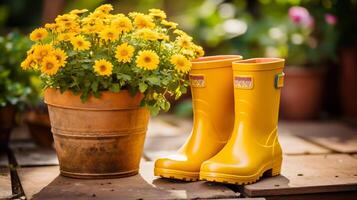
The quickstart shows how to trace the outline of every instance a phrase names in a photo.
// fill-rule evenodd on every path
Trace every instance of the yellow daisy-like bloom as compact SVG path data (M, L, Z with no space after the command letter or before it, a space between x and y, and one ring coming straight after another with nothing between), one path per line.
M124 43L116 47L116 52L115 56L119 62L121 62L125 63L130 62L135 50L135 48L127 43Z
M44 28L39 28L35 29L32 33L31 31L30 38L31 40L37 42L35 41L39 41L45 39L48 35L48 33L46 29Z
M119 37L119 33L120 35L119 31L113 28L107 28L102 31L101 31L99 35L102 40L107 41L114 41L118 39Z
M176 29L178 25L177 23L168 21L166 20L162 20L161 23L163 25L169 27L169 29Z
M194 44L193 49L195 52L197 56L197 57L201 57L204 56L205 53L202 47L197 45L195 45Z
M59 66L60 67L66 66L64 65L67 63L66 58L67 60L67 56L65 52L61 49L57 48L58 49L55 49L52 53L56 58L58 62Z
M95 9L95 11L100 11L104 13L108 13L113 10L113 6L110 4L106 4L102 5Z
M76 35L73 33L60 33L57 37L58 40L61 41L69 41Z
M94 65L93 68L94 66L94 70L98 75L105 76L110 76L112 74L113 64L108 61L104 59L99 59L101 60L96 60Z
M75 9L71 11L70 10L70 14L76 14L74 15L82 14L86 12L88 12L88 10L87 9L83 9L79 10L80 9Z
M48 56L44 58L41 64L41 72L45 74L50 75L50 76L56 74L59 68L59 65L55 56Z
M113 27L121 32L127 32L131 31L133 27L132 26L131 20L128 17L122 16L120 17L119 17L113 20L112 25Z
M45 57L49 55L53 51L53 47L49 44L44 44L46 45L36 45L33 52L35 59L38 59L36 60L40 61Z
M162 19L166 19L166 17L167 17L165 12L159 9L149 9L149 15L155 17L157 17Z
M74 50L83 51L83 50L87 50L91 47L91 43L89 41L85 40L83 36L79 35L75 37L74 37L70 40L72 45L73 45Z
M50 29L52 31L58 31L59 27L60 26L56 23L47 23L46 25L45 23L45 28Z
M180 47L185 48L187 49L192 47L193 43L192 44L192 39L191 37L186 35L181 35L183 36L179 36L177 39L177 42Z
M102 20L98 20L94 18L86 18L84 19L83 20L83 25L82 32L91 33L98 33L102 31L104 26Z
M150 50L139 51L136 61L137 67L148 70L153 70L157 68L160 61L159 62L159 57L154 51Z
M36 60L33 55L28 55L25 60L21 63L21 68L25 70L32 68L37 69L37 64Z
M146 40L154 41L159 39L159 34L156 32L152 30L147 28L145 28L137 30L134 34L135 37L138 38Z
M134 25L138 28L140 29L145 28L153 29L155 26L155 24L154 24L152 19L151 16L142 14L140 13L136 14L136 15L134 19Z
M191 63L185 56L181 55L175 55L171 56L170 62L174 65L176 70L180 72L186 73L190 70L192 65Z
M172 32L180 36L187 36L187 32L186 34L184 31L177 29Z

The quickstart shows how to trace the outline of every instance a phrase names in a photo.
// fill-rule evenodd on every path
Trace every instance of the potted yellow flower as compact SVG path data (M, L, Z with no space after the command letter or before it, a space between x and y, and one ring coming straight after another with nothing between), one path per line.
M156 114L161 110L168 110L170 105L165 96L172 96L178 97L185 92L188 85L187 74L191 66L190 60L203 55L203 51L201 47L194 44L191 37L184 32L176 28L178 24L166 20L166 14L158 9L150 9L148 14L133 12L127 15L121 14L110 14L113 8L109 3L99 7L90 13L86 10L74 10L66 14L58 16L53 23L47 24L42 28L35 29L30 35L30 39L35 42L20 67L40 71L45 90L44 97L49 109L50 118L56 149L60 164L61 174L72 177L87 178L116 177L132 175L137 173L143 146L150 110L152 114Z

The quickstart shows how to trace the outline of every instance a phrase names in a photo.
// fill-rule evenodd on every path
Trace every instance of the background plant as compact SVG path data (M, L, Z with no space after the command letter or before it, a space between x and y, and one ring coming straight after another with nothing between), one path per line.
M21 62L24 58L26 54L27 49L31 46L30 40L26 37L22 35L17 32L12 32L5 36L0 36L0 103L0 107L11 105L15 106L19 109L23 109L26 105L30 105L34 104L39 101L38 90L38 83L33 73L27 72L22 71L19 67Z
M151 8L148 14L132 12L127 16L123 14L111 14L112 5L106 4L99 7L93 12L89 13L85 10L74 10L67 14L58 16L54 23L46 24L44 28L35 29L30 35L31 40L36 42L28 52L26 58L21 65L23 69L32 69L40 72L45 88L53 88L58 89L62 92L69 90L76 94L80 94L82 100L86 101L90 94L99 98L102 91L118 92L124 89L129 90L133 95L139 92L146 94L141 105L149 107L153 114L157 114L160 109L168 110L171 104L165 99L167 95L179 98L186 90L188 84L186 75L191 66L190 60L203 55L202 48L193 43L191 37L183 31L176 28L178 24L166 20L166 15L163 11Z

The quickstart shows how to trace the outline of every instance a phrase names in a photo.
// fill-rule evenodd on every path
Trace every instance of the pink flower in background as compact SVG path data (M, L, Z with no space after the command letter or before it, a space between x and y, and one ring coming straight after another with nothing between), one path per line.
M314 21L312 17L306 8L298 6L294 6L289 9L289 15L292 21L297 24L306 27L311 27L314 25Z
M334 25L337 23L337 17L335 15L329 14L325 14L325 19L326 23L333 26Z

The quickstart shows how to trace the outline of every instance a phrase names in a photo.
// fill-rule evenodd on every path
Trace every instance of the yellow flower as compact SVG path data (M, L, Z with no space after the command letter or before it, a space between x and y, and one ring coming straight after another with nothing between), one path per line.
M167 17L165 12L159 9L149 9L149 15L155 17L162 18L160 19L165 19Z
M134 34L135 37L146 40L154 41L159 39L159 34L156 32L152 30L147 28L145 28L137 30Z
M153 29L155 26L155 24L154 24L152 19L151 16L142 14L143 13L140 13L136 14L136 15L134 19L134 24L137 28L141 29L142 28L146 28Z
M177 39L177 42L180 47L185 48L187 49L192 47L193 43L192 42L192 38L190 36L186 35L181 35L183 36L179 36Z
M83 36L79 35L75 37L74 37L70 40L72 45L74 49L80 51L87 50L91 47L91 43L89 41L85 40Z
M119 38L119 34L118 30L117 30L113 28L107 28L102 31L101 31L99 35L102 40L107 41L114 41L118 39Z
M93 18L87 18L83 19L83 25L82 32L91 33L98 33L102 31L104 26L103 22L104 21Z
M65 52L61 49L58 48L56 49L52 52L53 54L56 58L60 67L66 66L64 65L67 63L66 58L67 60L67 56Z
M121 62L125 63L130 62L135 50L133 46L129 45L127 44L129 43L124 43L116 47L116 52L115 56L119 62Z
M136 63L139 68L142 68L148 70L153 70L157 68L160 61L159 62L159 57L154 51L150 50L139 51L136 61Z
M44 28L39 28L35 29L32 33L31 31L30 38L31 40L37 42L35 41L39 41L42 40L48 36L48 33L46 29Z
M57 31L59 27L60 26L56 23L47 23L46 25L45 23L45 28L50 29L52 31Z
M201 57L204 56L205 53L202 47L197 45L193 45L193 49L195 52L197 56L197 57Z
M57 37L58 40L61 41L69 41L76 35L73 33L60 33Z
M104 4L95 9L95 11L99 11L104 13L108 13L113 10L113 6L110 4Z
M186 73L190 70L192 65L191 63L185 56L181 55L175 55L171 56L170 62L174 65L176 70L180 72Z
M75 9L71 11L70 10L70 14L76 14L74 15L82 14L88 11L87 9L83 9L79 10L80 9Z
M127 32L131 31L133 27L132 26L131 20L127 17L122 16L120 17L119 17L113 20L112 25L113 27L121 32Z
M46 45L36 45L34 49L34 53L33 53L35 57L36 60L41 61L42 61L43 58L49 55L53 51L53 47L49 44L44 44Z
M98 74L102 76L110 76L112 73L113 65L108 61L104 59L99 59L101 60L96 60L94 65L93 68L94 66L94 71Z
M48 56L44 58L41 64L41 72L45 74L50 75L50 76L56 74L59 68L59 65L55 56Z
M26 70L30 68L35 68L35 69L37 68L37 64L36 60L33 55L28 55L26 58L21 64L22 69Z
M179 25L177 23L166 21L168 20L162 20L161 23L162 25L170 27L168 28L170 29L174 29Z
M184 31L177 29L172 32L180 36L187 36L187 35Z

